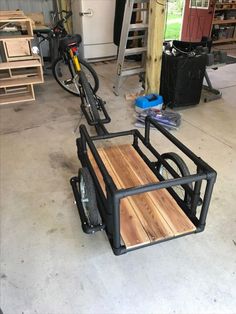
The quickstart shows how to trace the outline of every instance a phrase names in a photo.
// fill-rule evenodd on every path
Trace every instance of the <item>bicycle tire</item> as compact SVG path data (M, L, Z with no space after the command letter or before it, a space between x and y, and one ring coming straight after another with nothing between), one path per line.
M182 177L189 176L190 174L190 172L186 164L182 158L177 154L173 152L168 152L170 153L165 153L160 156L164 159L164 160L168 162L168 160L172 161L177 167ZM191 196L183 190L184 191L183 198L183 202L184 200L189 208L191 207ZM165 170L165 168L161 163L157 165L157 166L158 171L161 175L164 168ZM193 185L194 184L190 183L188 185L193 191ZM173 187L174 191L176 188L179 189L179 186ZM173 177L170 173L171 178L173 178ZM167 178L164 179L168 179L168 176Z
M65 90L70 93L76 96L81 97L80 92L71 90L68 86L63 83L63 82L59 77L59 73L57 72L57 68L58 68L60 63L64 65L65 65L64 61L62 57L58 57L53 63L52 68L53 75L58 84ZM84 60L79 60L79 63L80 61L82 71L86 70L85 69L90 73L92 78L89 82L91 85L94 93L96 93L99 87L99 80L96 72L89 63ZM71 77L68 77L68 79L71 79Z
M80 82L82 86L87 97L87 99L91 109L91 113L93 121L96 122L100 120L100 116L97 108L97 104L95 99L94 96L94 92L93 92L91 87L84 72L80 70L79 75Z
M79 169L78 177L79 179L79 186L81 201L84 211L90 225L94 226L101 225L102 223L101 217L99 212L97 203L95 187L92 178L88 169L88 168L84 167Z

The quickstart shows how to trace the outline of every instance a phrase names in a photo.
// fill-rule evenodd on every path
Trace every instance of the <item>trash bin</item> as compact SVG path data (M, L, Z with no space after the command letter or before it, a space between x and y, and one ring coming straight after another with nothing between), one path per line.
M164 100L164 104L172 108L177 107L197 105L200 101L203 82L204 76L206 68L206 61L207 59L206 54L192 55L188 54L170 55L163 53L162 66L161 79L160 94L162 95Z

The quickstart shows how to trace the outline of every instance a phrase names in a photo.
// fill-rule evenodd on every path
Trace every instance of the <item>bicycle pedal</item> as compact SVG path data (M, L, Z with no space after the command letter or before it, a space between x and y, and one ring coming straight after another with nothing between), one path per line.
M64 83L66 85L68 85L73 84L73 80L71 79L67 79L69 80L65 80Z

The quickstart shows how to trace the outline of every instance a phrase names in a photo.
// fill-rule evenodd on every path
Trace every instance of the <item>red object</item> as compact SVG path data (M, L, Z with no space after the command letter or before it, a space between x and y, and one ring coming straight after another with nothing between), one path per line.
M73 47L71 48L74 54L75 53L76 53L78 49L77 47ZM72 43L75 44L77 43Z
M190 7L190 1L192 0L186 0L185 3L184 14L183 19L181 39L182 41L195 42L201 41L202 37L205 36L210 37L212 22L214 14L214 5L215 1L214 0L210 0L208 8Z

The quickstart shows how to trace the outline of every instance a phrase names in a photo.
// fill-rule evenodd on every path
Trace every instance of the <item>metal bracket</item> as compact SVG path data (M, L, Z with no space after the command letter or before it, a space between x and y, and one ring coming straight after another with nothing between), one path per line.
M94 13L92 9L88 9L87 11L83 12L79 12L80 17L81 16L86 16L91 17L95 14Z

